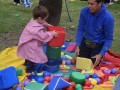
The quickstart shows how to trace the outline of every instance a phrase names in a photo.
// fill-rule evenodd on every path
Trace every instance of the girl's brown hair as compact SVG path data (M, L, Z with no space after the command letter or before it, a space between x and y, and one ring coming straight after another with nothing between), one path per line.
M36 19L40 18L40 16L43 20L46 16L47 18L48 13L49 15L47 8L45 6L39 5L40 6L36 6L33 10L33 18Z

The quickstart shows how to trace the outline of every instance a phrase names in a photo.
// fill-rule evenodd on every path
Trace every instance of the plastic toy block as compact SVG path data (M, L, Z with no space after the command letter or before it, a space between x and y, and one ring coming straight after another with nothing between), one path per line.
M76 62L76 68L79 69L85 70L89 70L93 68L93 64L91 60L91 59L79 57L77 57Z
M50 66L46 64L45 65L44 70L52 73L57 72L59 69L59 65Z
M0 70L0 90L6 89L11 87L19 83L18 77L17 76L16 71L14 67L10 66L11 67L8 67L2 70Z
M95 72L94 71L93 69L89 70L82 70L81 73L84 73L82 74L87 73L90 75L91 75Z
M73 58L71 56L67 55L65 55L67 59L72 60Z
M50 66L58 65L62 64L62 60L60 59L54 60L48 59L48 62L46 64Z
M71 45L70 43L68 47L67 45L66 51L70 52L74 52L76 48L76 44L75 43L71 43Z
M116 90L120 89L120 75L119 75L113 88L113 90Z
M101 87L106 88L113 88L114 87L114 84L99 84ZM117 90L118 90L118 88L116 89ZM113 90L114 90L114 89L113 89Z
M66 48L68 47L71 41L69 40L70 41L65 41L64 44Z
M73 59L74 57L74 52L63 51L65 55L68 55L72 57Z
M24 90L46 90L46 85L41 83L34 82L30 82L27 86L24 87Z
M48 86L47 90L62 90L60 89L65 88L71 85L71 84L62 78L58 76L54 76L51 80Z
M48 45L47 44L47 49L46 54L49 60L50 59L60 59L61 57L61 48L59 47L52 47Z
M64 44L65 38L66 33L65 33L64 29L60 26L49 26L48 29L48 31L56 31L58 33L58 37L54 37L53 39L48 42L49 45L53 47L55 46L56 47L60 47Z
M15 68L17 75L17 76L21 76L23 73L23 72L21 68Z
M70 80L78 84L84 84L85 80L85 75L80 73L81 72L72 72L70 75Z

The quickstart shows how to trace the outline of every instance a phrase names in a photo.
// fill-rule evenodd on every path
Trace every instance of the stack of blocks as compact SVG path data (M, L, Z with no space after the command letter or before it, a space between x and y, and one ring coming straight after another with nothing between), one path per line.
M64 29L60 26L50 26L49 28L48 26L48 31L54 31L54 30L58 33L58 37L54 37L53 39L48 42L47 47L46 54L48 58L48 61L45 66L45 70L49 72L53 72L51 73L58 71L59 70L59 66L62 62L61 57L61 46L64 44L65 38L66 33L65 33Z

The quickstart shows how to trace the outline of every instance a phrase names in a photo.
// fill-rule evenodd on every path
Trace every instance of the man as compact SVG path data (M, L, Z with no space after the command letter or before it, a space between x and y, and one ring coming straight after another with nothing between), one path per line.
M75 59L77 56L81 57L90 58L92 61L94 65L94 67L98 66L101 60L111 45L113 40L114 23L114 20L110 12L106 9L106 6L103 2L102 4L102 0L88 0L88 7L86 7L81 10L79 22L77 31L76 36L76 43L77 47L75 51Z

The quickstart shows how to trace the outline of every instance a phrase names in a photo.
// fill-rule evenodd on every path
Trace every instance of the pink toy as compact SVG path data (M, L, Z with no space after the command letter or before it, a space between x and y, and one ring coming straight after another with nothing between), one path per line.
M69 45L66 49L66 51L70 52L74 52L76 48L76 44L74 43L70 44Z

